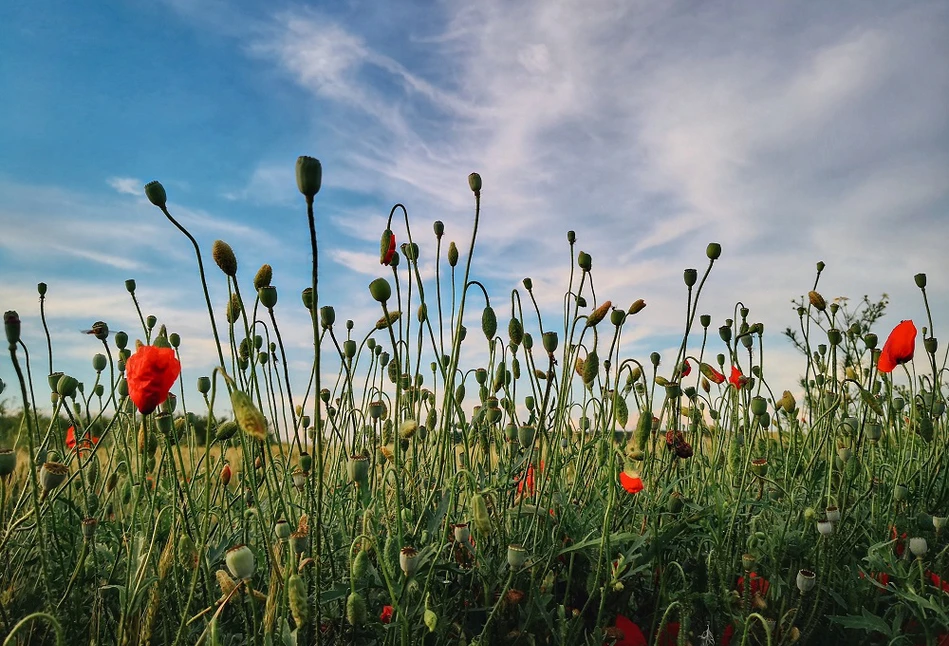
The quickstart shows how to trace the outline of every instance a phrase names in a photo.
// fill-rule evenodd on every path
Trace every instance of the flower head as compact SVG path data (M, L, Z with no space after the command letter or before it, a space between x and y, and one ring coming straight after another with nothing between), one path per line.
M383 234L381 241L381 250L380 263L387 266L390 265L396 250L396 236L388 228Z
M67 431L65 439L65 443L68 448L73 449L77 446L77 440L75 430L73 426L70 426ZM88 434L88 436L81 441L82 447L90 446L90 440L92 445L97 444L100 438Z
M725 380L725 376L716 370L710 365L704 362L700 364L700 370L705 377L715 384L722 384Z
M605 629L605 633L608 639L613 641L607 641L606 644L613 644L616 646L648 646L648 642L645 637L641 629L631 620L622 615L617 615L615 626Z
M150 413L166 400L170 389L180 374L180 364L172 348L161 348L153 346L141 346L128 360L126 366L126 376L130 398L142 414Z
M387 624L391 623L393 617L394 609L392 605L384 605L382 611L380 615L380 622Z
M644 489L644 485L642 479L637 475L632 475L628 474L624 471L622 471L619 476L620 482L624 489L631 494L636 494Z
M752 595L765 596L770 588L770 582L765 578L760 576L755 572L750 572L750 586ZM741 575L738 579L736 588L739 594L744 594L744 589L745 577Z
M891 372L896 366L911 361L914 355L917 330L912 320L903 320L895 327L885 342L878 361L878 371L887 373Z
M737 389L741 389L745 384L747 382L747 378L742 374L741 369L737 366L733 366L731 370L731 374L729 378L729 382Z

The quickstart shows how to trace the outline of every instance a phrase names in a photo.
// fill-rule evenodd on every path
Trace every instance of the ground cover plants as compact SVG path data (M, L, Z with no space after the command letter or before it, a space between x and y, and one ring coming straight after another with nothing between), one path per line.
M146 184L145 195L194 247L219 366L193 384L181 383L176 324L146 316L148 296L125 284L142 328L111 334L106 320L89 330L99 343L87 375L58 374L53 347L26 348L17 312L5 312L4 326L16 382L7 385L27 406L4 417L0 471L0 627L5 643L190 644L697 644L949 644L949 479L946 474L945 354L940 361L932 319L876 331L887 301L827 301L818 289L823 263L796 309L800 325L778 340L801 349L800 384L769 383L764 328L740 302L730 319L713 323L702 311L701 293L723 249L709 243L703 270L685 269L683 335L675 361L627 355L620 338L646 304L616 305L596 294L594 260L567 234L571 265L558 320L543 316L530 281L494 300L469 271L481 220L481 178L469 176L475 218L463 250L434 222L436 276L426 283L419 272L418 234L401 204L392 209L380 246L381 274L365 293L378 306L379 321L366 331L340 319L319 290L317 234L321 165L306 156L296 162L313 251L312 284L301 296L280 293L266 264L249 281L230 246L217 240L207 269L199 245L174 216L161 183ZM314 367L308 383L291 383L278 312L302 306L311 311ZM229 302L212 304L206 284L226 280ZM928 312L925 274L914 277ZM38 412L51 392L51 417ZM38 285L43 325L46 285Z

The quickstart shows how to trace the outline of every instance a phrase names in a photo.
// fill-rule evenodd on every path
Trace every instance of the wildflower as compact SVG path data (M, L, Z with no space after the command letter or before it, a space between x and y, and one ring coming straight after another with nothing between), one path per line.
M634 622L622 615L617 615L615 626L608 628L604 631L608 639L616 640L606 644L612 643L616 646L647 646L648 642L645 637L641 629Z
M706 363L700 363L700 370L705 377L710 381L716 384L722 384L725 380L725 376L716 370L710 365Z
M895 541L895 545L894 547L897 557L901 557L905 550L905 542L907 538L907 533L905 532L898 536L896 527L891 525L891 541Z
M688 360L685 360L682 366L681 372L680 374L682 378L689 376L691 372L692 368Z
M765 596L770 588L770 582L765 578L760 576L755 572L751 572L749 576L750 580L750 589L753 596ZM745 576L740 576L737 582L737 590L741 596L744 594L744 588Z
M680 622L671 622L666 625L664 631L659 636L656 643L660 646L677 646L680 627Z
M939 576L931 571L927 571L926 574L931 580L933 586L945 592L949 593L949 581L945 581Z
M739 367L735 366L732 366L731 374L729 378L729 382L737 389L741 389L747 381L747 377L744 377Z
M515 482L517 482L517 488L518 494L522 494L526 486L528 496L533 496L535 492L534 466L532 464L527 467L526 473L523 479L519 476L515 476ZM543 471L544 467L544 461L540 461L540 470Z
M391 623L394 613L394 609L392 605L384 605L382 611L380 615L380 621L385 624Z
M166 400L170 389L180 374L180 364L172 348L163 348L142 345L126 362L126 379L128 383L129 396L143 415L150 413Z
M644 489L644 485L642 479L637 475L632 475L628 474L624 471L622 471L619 476L620 482L624 489L631 494L636 494Z
M911 361L914 355L917 330L912 320L904 320L899 323L890 334L884 345L879 358L877 367L880 372L890 373L896 366Z
M77 446L77 441L74 427L70 426L67 431L65 439L65 443L68 448L73 449ZM97 444L100 438L89 434L87 439L82 440L82 445L89 445L90 439L92 445Z
M396 249L396 236L388 228L382 235L380 246L381 253L380 260L381 264L386 266L390 265Z
M670 430L666 434L666 440L667 448L675 453L677 457L684 459L691 457L694 453L693 449L690 444L686 441L682 432Z

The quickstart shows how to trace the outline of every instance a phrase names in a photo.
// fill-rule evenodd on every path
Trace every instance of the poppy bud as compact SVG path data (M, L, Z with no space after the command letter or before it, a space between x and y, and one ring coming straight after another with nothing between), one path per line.
M366 602L362 595L358 592L351 592L347 598L346 609L346 613L347 621L354 627L362 626L366 622L367 616L367 611Z
M697 270L690 268L684 270L684 281L687 287L691 288L696 284L697 280Z
M595 380L599 369L599 360L595 349L592 349L587 355L583 363L582 378L584 384L589 385Z
M482 330L489 342L492 341L497 331L497 317L492 307L488 306L483 310L482 319Z
M808 294L808 298L811 305L816 309L821 312L825 311L826 307L826 302L822 295L817 292L812 290Z
M225 275L235 278L237 271L237 260L232 248L227 243L222 240L215 240L212 246L212 258Z
M303 290L301 294L303 303L306 309L312 310L313 306L313 291L312 287L308 287Z
M292 574L289 578L287 588L289 605L294 621L298 627L304 625L308 622L310 614L310 609L306 586L302 578L297 574Z
M225 554L225 561L229 571L233 577L246 580L251 578L255 569L255 560L254 555L250 548L243 543L229 549Z
M385 303L391 296L391 287L387 281L383 278L378 278L370 283L369 288L370 293L374 300L380 303Z
M166 206L167 196L165 190L160 182L156 181L151 181L144 186L144 191L147 198L152 204L162 209Z
M220 477L220 481L223 487L227 487L231 479L232 475L232 471L230 465L225 464L221 471Z
M626 312L620 309L614 309L610 315L611 322L614 326L619 327L624 323L626 318L627 314Z
M716 260L720 257L722 249L720 244L712 242L708 244L706 251L707 257L712 261Z
M481 494L473 494L471 501L471 506L473 522L478 532L486 536L490 535L492 530L492 525L486 502L484 498Z
M592 269L592 259L591 255L585 252L581 251L577 257L577 264L583 271L588 272Z
M321 163L317 159L307 156L299 156L296 162L296 178L299 191L306 197L308 202L312 201L313 197L318 193L321 187L322 175L322 168Z
M233 324L240 320L241 314L243 310L241 301L236 293L231 295L226 310L226 319L229 324Z
M267 420L257 408L249 396L241 390L235 389L231 393L231 401L236 420L243 431L255 439L262 441L266 439L267 435Z
M612 305L611 301L606 301L591 313L588 317L586 323L586 327L593 327L603 320Z
M528 277L527 277L523 279L523 285L525 289L529 292L531 291L533 286L532 279Z
M382 330L389 328L400 318L401 314L400 310L395 310L380 318L375 325L375 329Z
M394 233L387 228L383 233L380 240L380 264L385 265L390 265L395 254L396 244L396 239Z
M480 192L482 188L482 181L481 176L477 173L474 172L468 175L468 182L469 186L472 191L476 196L480 195Z
M437 624L438 620L437 614L432 610L426 606L423 616L423 621L426 627L429 629L430 633L434 633L437 628Z
M16 311L7 311L4 315L4 326L7 339L11 350L14 349L20 340L21 324L19 317Z
M454 268L457 264L459 259L459 252L457 247L454 241L449 243L449 248L447 254L448 261L450 266Z

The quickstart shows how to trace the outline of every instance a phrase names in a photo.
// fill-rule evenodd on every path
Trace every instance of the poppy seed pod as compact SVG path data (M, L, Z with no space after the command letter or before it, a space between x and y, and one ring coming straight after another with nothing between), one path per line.
M406 546L401 549L399 557L399 564L404 574L407 578L412 577L417 571L419 563L419 553L414 547Z
M384 303L388 301L391 296L391 285L383 278L378 278L370 283L369 288L370 293L373 299L380 303Z
M309 310L312 310L313 306L313 291L312 287L308 287L302 290L301 296L304 307Z
M821 520L817 522L817 527L820 534L826 536L832 534L834 530L834 523L828 520Z
M278 296L276 288L269 285L267 286L263 286L258 289L258 297L261 304L269 310L273 309L277 302Z
M683 274L685 285L690 288L696 284L697 280L697 270L692 268L684 269L684 274Z
M557 349L559 342L557 332L548 331L550 332L544 332L542 338L544 348L549 354L553 354Z
M284 541L288 540L292 530L290 525L286 519L280 519L276 521L274 529L275 535L279 540Z
M335 322L335 309L331 306L324 306L320 308L320 319L322 327L325 329L331 328Z
M518 441L522 447L527 448L533 444L536 430L534 426L525 424L518 427L517 433Z
M322 175L322 168L321 163L317 159L307 156L301 156L297 159L295 168L297 184L299 191L306 197L308 202L318 193L321 187Z
M478 173L474 172L469 174L468 181L469 187L476 196L480 195L480 192L482 188L482 181L481 177Z
M439 240L442 237L444 233L445 226L443 222L438 220L433 223L433 227L434 233Z
M144 192L148 200L157 207L164 209L166 205L167 199L166 191L160 182L156 181L151 181L144 185Z
M68 467L62 463L49 461L44 463L40 469L40 482L42 489L42 498L45 499L49 492L57 488L65 481L68 474Z
M712 242L707 245L706 253L708 258L713 261L718 259L720 257L722 249L720 244Z
M764 414L767 410L767 401L764 397L760 396L754 396L751 401L751 411L753 415L758 416Z
M923 537L914 537L909 539L909 548L911 553L918 558L925 556L928 551L928 545L926 539Z
M919 273L914 276L914 280L918 288L925 289L927 282L927 278L925 273Z
M298 461L298 465L301 470L305 473L309 472L312 466L312 456L305 452L302 452L299 456Z
M214 261L224 274L230 277L235 277L237 272L237 260L232 248L225 242L219 239L214 241L212 248L212 257Z
M70 398L75 397L79 383L77 379L69 375L64 374L57 380L56 391L61 397L68 397Z
M252 577L255 569L255 561L254 554L247 545L241 544L229 549L225 554L225 562L232 576L239 579L248 580Z
M830 328L827 332L828 342L833 346L838 346L842 341L842 335L839 329L834 328Z
M527 561L528 554L526 548L518 544L512 544L508 546L507 555L507 559L510 569L519 569L524 566Z
M931 355L935 354L938 348L938 343L935 337L924 338L924 347L927 353L931 354Z
M796 585L802 595L812 590L816 584L816 575L812 570L802 569L798 573L796 579Z
M457 523L452 525L453 535L455 541L459 543L467 543L470 538L470 529L468 523Z
M577 257L577 263L580 268L585 272L589 272L592 268L592 259L591 255L585 252L580 251Z
M835 523L840 521L841 515L839 508L835 506L828 506L825 510L825 516L828 521Z

